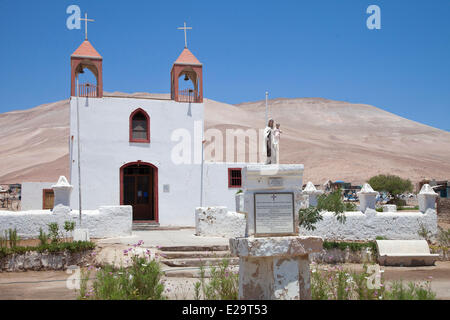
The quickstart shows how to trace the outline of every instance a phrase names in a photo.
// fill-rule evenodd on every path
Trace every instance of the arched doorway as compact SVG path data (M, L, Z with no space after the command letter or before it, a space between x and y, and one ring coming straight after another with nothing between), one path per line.
M158 222L158 168L152 164L139 161L137 162L127 163L120 168L120 205L131 205L133 208L133 222Z

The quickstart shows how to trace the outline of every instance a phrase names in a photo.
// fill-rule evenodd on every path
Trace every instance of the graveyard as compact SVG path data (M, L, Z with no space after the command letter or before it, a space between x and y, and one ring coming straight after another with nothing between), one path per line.
M4 3L5 21L11 28L2 33L10 47L2 51L3 71L0 110L0 300L73 300L82 304L110 300L150 300L157 309L183 316L216 318L226 315L278 316L273 308L316 306L334 299L354 303L412 300L450 300L450 134L448 130L448 46L442 43L449 32L440 24L450 13L440 4L363 4L353 1L338 4L325 0L327 11L313 3L262 1L256 5L243 2L213 3L171 1L166 3L120 3L28 4ZM403 18L422 20L423 31L405 30Z

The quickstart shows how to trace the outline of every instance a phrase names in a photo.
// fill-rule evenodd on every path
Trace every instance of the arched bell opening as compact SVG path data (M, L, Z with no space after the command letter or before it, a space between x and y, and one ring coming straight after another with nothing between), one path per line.
M179 74L178 79L178 102L199 102L198 78L196 72L191 68L186 68Z
M98 86L98 78L99 72L96 66L88 61L81 61L77 66L75 72L76 77L78 80L78 96L83 97L99 97Z
M88 60L81 60L75 67L75 77L78 81L78 97L100 97L99 90L99 72L98 68L95 64Z

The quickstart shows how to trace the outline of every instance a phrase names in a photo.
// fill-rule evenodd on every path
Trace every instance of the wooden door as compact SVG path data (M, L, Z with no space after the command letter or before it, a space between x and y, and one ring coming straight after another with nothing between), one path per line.
M43 209L53 209L54 203L54 191L51 189L44 189L43 192Z
M133 220L155 221L154 206L154 191L153 193L154 175L153 168L146 165L131 165L123 168L123 184L122 188L123 192L123 199L122 203L125 205L131 205L133 208Z

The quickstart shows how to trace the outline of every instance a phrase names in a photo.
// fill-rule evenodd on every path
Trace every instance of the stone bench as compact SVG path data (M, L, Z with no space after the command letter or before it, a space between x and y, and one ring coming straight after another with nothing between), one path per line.
M386 266L432 266L438 258L440 254L431 254L428 244L426 240L377 240L376 242L378 250L378 264Z

